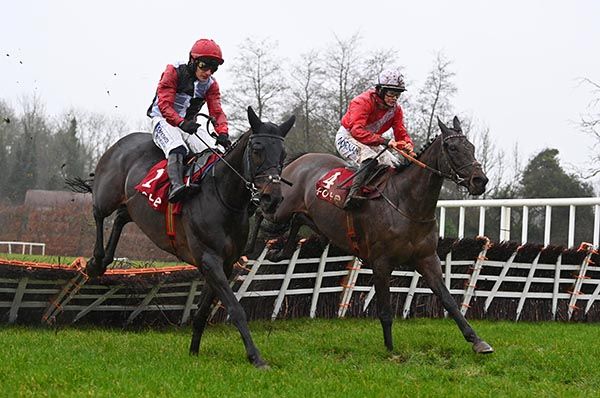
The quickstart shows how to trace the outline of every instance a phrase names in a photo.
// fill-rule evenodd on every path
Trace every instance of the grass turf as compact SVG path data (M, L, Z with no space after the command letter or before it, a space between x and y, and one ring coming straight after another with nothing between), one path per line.
M187 355L191 332L189 328L138 332L97 328L33 329L18 327L0 328L0 396L123 397L308 397L495 396L598 396L600 392L600 349L596 343L600 324L473 322L474 329L496 349L496 353L484 356L474 354L452 321L427 319L397 320L394 324L395 350L391 355L384 349L379 321L369 319L318 320L302 319L270 322L252 322L250 326L255 341L270 366L268 371L255 370L247 361L239 335L232 325L209 326L205 334L199 358Z

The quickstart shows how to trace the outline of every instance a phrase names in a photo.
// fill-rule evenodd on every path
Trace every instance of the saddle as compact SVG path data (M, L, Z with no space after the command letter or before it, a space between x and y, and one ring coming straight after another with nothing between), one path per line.
M167 163L167 159L162 159L153 166L142 180L135 187L136 190L146 197L151 208L162 213L166 212L168 205L168 197L170 182L166 169ZM198 184L203 178L213 165L219 158L216 154L209 150L204 151L187 157L185 161L184 182L186 183L191 179L191 183ZM183 203L179 202L173 205L173 214L180 214Z
M356 172L357 168L347 167L340 167L329 171L316 182L316 197L332 204L339 208L342 208L351 186L353 178L349 178ZM372 172L361 189L361 194L366 200L371 200L381 197L380 193L384 188L394 169L386 165L378 165L374 172Z

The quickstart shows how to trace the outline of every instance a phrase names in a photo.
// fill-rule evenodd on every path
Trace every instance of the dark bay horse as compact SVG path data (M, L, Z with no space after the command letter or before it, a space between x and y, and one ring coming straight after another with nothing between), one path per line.
M93 198L93 213L96 224L96 240L93 258L88 262L87 273L91 276L101 275L112 261L120 234L125 224L132 221L160 248L175 255L181 260L197 266L206 279L194 319L190 353L198 354L201 339L215 296L227 307L229 317L240 333L250 362L257 367L267 366L251 338L244 310L236 299L228 282L234 264L241 256L248 234L250 217L254 208L251 199L255 200L263 213L272 213L281 200L280 175L285 157L284 138L295 122L294 116L280 125L261 121L249 106L248 116L251 129L243 135L205 177L197 192L184 203L181 213L175 217L176 240L172 243L166 234L165 215L150 208L146 197L138 193L134 188L144 177L153 165L164 158L163 152L153 143L150 133L133 133L121 139L102 156L96 168L92 190ZM116 216L106 250L103 245L103 220L116 211Z
M401 265L416 268L436 296L440 298L445 308L455 321L466 339L477 353L493 353L492 347L478 336L461 313L457 304L444 284L440 260L437 255L438 233L435 216L436 206L444 178L449 178L468 189L470 194L479 195L483 193L488 180L474 156L474 146L461 131L459 120L455 116L452 129L437 120L442 133L421 153L418 160L432 168L435 173L413 165L390 177L380 199L366 201L361 208L352 213L352 221L358 236L358 246L351 244L348 232L349 221L347 212L316 197L315 183L332 169L347 166L343 160L330 154L309 153L298 158L285 167L281 177L293 182L293 187L281 187L284 199L273 215L263 215L269 220L276 223L288 223L291 219L290 236L282 252L271 252L268 257L275 261L290 255L294 248L299 225L307 225L330 240L333 244L350 252L355 252L373 270L373 274L378 314L382 325L385 345L390 352L393 348L391 327L393 315L390 299L390 277L394 266Z

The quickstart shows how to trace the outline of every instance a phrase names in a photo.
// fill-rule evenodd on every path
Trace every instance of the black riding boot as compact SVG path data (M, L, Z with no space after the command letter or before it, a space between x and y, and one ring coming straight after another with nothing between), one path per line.
M184 164L183 166L184 154L173 152L168 155L167 171L171 184L168 200L169 202L174 203L180 201L184 197L188 190L188 187L183 182Z
M363 185L367 180L371 173L376 167L379 162L375 159L367 159L361 163L358 170L356 175L353 180L349 191L343 206L343 209L352 209L356 208L360 205L361 201L365 200L366 198L360 195L360 191Z

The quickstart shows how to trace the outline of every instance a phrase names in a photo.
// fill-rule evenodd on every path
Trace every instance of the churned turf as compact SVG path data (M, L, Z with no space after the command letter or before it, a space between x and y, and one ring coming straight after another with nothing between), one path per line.
M132 331L93 328L33 329L18 327L0 327L0 395L8 397L28 396L43 397L395 397L463 397L600 396L600 348L598 344L599 324L473 322L474 328L497 350L493 355L475 356L452 321L423 319L396 321L394 325L395 350L390 356L383 346L379 321L369 319L320 320L297 320L250 323L254 338L270 366L269 370L256 370L247 362L239 335L232 325L215 325L207 329L199 358L187 355L190 328L162 331Z

